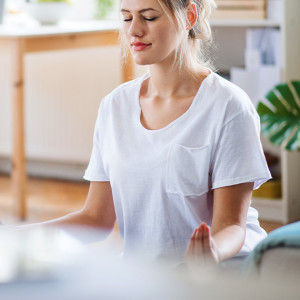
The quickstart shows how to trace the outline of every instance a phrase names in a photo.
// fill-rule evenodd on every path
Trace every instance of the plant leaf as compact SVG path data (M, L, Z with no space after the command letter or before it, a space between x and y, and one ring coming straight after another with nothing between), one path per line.
M265 119L266 119L262 124L262 132L264 135L268 135L274 132L284 121L275 116L264 115L262 118L262 122L264 118Z
M273 112L270 108L263 103L261 102L258 103L257 111L259 115L270 114L274 113Z
M271 90L266 96L266 97L269 101L274 107L277 113L285 115L288 111L282 102L280 98L276 95L274 90Z
M288 102L291 107L299 112L300 112L300 108L296 101L294 96L289 87L287 84L280 84L275 87L279 92L285 101L289 101Z
M258 102L257 111L260 117L261 125L261 130L263 135L267 136L272 143L279 146L285 144L285 148L292 151L299 150L300 152L300 105L299 107L300 99L300 81L292 81L291 86L286 83L282 83L276 86L266 94L266 98L264 102ZM291 88L296 89L296 95L292 92Z
M289 124L286 124L280 128L280 127L271 135L270 136L270 141L274 144L280 146L289 136L295 127L296 125L296 123L294 127Z
M291 83L295 89L298 97L300 100L300 81L292 81Z
M298 131L296 131L292 137L291 137L289 141L285 147L285 149L289 150L290 151L296 151L296 150L300 151L300 136L299 131L300 133L299 129Z

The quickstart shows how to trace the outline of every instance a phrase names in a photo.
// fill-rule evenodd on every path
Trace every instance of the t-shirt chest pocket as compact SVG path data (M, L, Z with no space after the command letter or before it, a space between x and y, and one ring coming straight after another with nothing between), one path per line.
M206 145L198 148L190 148L177 144L171 145L167 165L167 178L166 182L167 188L167 192L180 194L185 196L192 195L201 195L208 191L209 187L210 146Z

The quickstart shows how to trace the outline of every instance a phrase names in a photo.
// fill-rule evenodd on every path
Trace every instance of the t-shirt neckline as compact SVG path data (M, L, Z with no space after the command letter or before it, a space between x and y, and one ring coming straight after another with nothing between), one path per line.
M209 80L213 73L213 71L208 68L207 68L210 72L203 80L190 106L184 113L174 120L165 126L159 129L149 129L145 128L141 122L141 113L140 98L140 94L142 83L151 76L149 72L140 77L140 79L138 83L138 87L136 96L135 97L137 108L138 125L145 131L149 133L158 133L166 130L172 126L188 116L193 109L197 102L199 102L201 98L201 92L203 88L203 87Z

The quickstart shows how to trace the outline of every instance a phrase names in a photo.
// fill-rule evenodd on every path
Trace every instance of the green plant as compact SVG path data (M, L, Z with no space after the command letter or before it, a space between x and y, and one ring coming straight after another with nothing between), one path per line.
M292 82L279 84L269 91L264 102L259 102L257 108L258 113L261 119L262 131L263 135L267 136L272 143L278 146L281 146L290 151L300 151L300 81L290 81Z
M100 19L106 16L109 11L110 10L111 10L114 5L116 0L96 0L97 5L96 18Z

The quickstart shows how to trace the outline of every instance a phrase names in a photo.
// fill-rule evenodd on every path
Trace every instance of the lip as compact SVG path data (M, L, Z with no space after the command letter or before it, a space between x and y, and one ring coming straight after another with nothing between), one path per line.
M141 51L150 46L152 44L150 43L134 42L132 43L131 44L131 45L135 51Z

